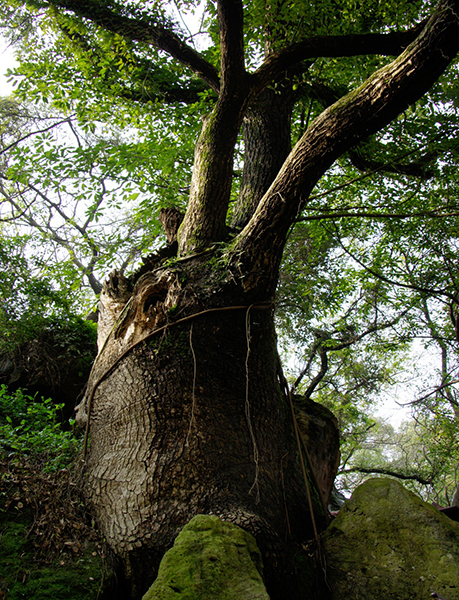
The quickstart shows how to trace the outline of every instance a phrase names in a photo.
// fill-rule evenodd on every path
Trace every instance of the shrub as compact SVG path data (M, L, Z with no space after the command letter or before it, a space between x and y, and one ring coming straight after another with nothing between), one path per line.
M17 454L43 461L45 465L45 470L51 472L68 466L74 458L80 445L80 441L75 436L73 431L65 431L58 419L58 414L64 405L54 404L51 399L38 399L27 395L20 389L10 393L6 385L0 385L0 457L5 458Z

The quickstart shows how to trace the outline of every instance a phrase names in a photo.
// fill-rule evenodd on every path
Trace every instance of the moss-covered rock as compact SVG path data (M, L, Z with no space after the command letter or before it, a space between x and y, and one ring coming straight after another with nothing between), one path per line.
M451 600L459 600L459 524L449 519L394 480L380 478L368 481L356 489L351 499L347 501L324 535L324 548L327 556L328 578L334 600L385 600L392 598L400 600L428 599L434 591Z
M248 533L231 523L222 521L216 516L197 515L187 524L176 539L173 547L166 553L161 562L157 579L142 600L168 600L173 598L179 600L269 600L262 578L262 560L254 538Z

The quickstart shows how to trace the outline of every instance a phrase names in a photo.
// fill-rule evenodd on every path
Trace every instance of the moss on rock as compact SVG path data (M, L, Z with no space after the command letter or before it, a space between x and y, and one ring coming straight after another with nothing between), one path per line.
M381 478L370 480L357 488L351 499L347 501L324 535L324 548L327 556L328 580L332 588L334 600L375 600L393 598L400 600L428 599L434 591L451 600L459 600L459 525L445 516L394 480Z
M0 598L3 590L9 600L17 600L27 598L38 600L95 600L100 592L104 570L103 560L96 551L96 547L89 544L76 555L65 553L46 561L37 559L36 550L33 545L30 534L34 521L33 511L29 509L18 510L16 517L2 515L0 522L0 531L2 540L0 546Z
M187 524L176 539L174 545L164 556L161 562L157 579L142 600L168 600L173 598L179 600L269 600L262 578L262 560L254 538L248 533L231 523L222 521L216 516L197 515Z

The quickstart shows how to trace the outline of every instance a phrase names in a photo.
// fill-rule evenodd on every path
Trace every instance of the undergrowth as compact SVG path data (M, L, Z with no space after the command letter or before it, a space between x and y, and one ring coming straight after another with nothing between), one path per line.
M51 399L40 399L27 395L20 389L10 393L6 385L0 385L0 458L29 457L36 461L42 461L44 471L51 472L68 466L75 457L81 445L81 440L77 439L72 430L64 430L59 420L59 413L64 405L54 404Z
M94 600L112 597L107 593L112 579L112 565L110 555L104 542L100 538L85 510L79 489L78 460L82 442L72 432L63 428L58 418L61 407L50 400L28 396L21 390L10 393L5 385L0 387L0 598L10 600L30 599L37 600Z

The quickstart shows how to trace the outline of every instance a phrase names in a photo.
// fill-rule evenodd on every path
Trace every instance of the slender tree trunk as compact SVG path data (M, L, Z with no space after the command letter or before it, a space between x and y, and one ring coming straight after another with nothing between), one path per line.
M243 123L244 153L244 164L240 194L233 213L233 226L239 228L244 227L255 211L261 199L274 180L291 150L291 118L293 106L293 96L289 81L282 81L276 90L269 88L249 107Z

